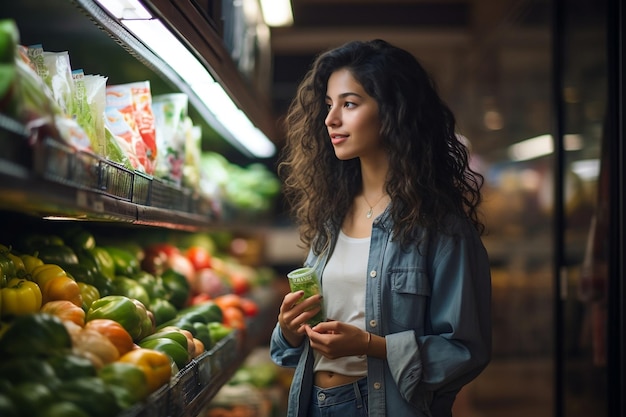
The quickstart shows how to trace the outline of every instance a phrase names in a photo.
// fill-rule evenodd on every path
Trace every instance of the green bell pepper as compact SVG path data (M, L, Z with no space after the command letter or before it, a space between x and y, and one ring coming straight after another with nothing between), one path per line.
M118 405L123 409L125 409L145 399L149 393L146 376L141 368L136 365L126 362L112 362L102 367L98 373L99 378L109 387L116 399Z
M39 410L43 409L54 401L54 395L51 389L47 386L45 384L33 382L25 382L13 386L13 387L8 395L16 406L21 416L36 416Z
M63 401L59 402L54 402L37 411L36 417L91 417L86 412L75 404L67 401Z
M131 278L143 286L151 300L158 298L165 298L167 292L165 287L163 281L162 277L154 275L146 271L140 271L137 273L130 277Z
M138 259L133 253L128 250L122 248L111 246L102 246L109 254L113 260L115 267L115 274L120 275L129 276L136 273L140 270L140 264Z
M210 333L208 325L204 323L196 322L192 324L195 330L194 337L202 342L205 347L205 350L209 350L213 344Z
M16 269L14 264L12 260L8 257L7 253L0 252L0 288L5 287L8 281L16 276Z
M63 265L74 264L79 264L79 258L71 247L64 245L46 245L41 247L37 250L38 256L44 263L49 264Z
M19 415L18 410L15 404L8 394L4 393L0 393L0 415L4 417L18 417Z
M167 354L180 370L188 363L190 359L188 350L183 347L179 342L167 337L160 337L139 342L139 346L143 348L156 350Z
M65 244L62 238L59 236L51 234L28 233L24 233L19 235L15 241L14 247L21 253L32 254L39 251L41 247L52 245L61 246Z
M190 286L185 276L172 269L168 269L161 275L167 293L166 298L178 309L183 308L186 304L191 292Z
M218 342L230 334L233 330L233 329L221 323L217 322L212 322L207 325L209 329L209 332L211 336L212 343L216 344Z
M96 376L96 369L91 360L85 357L70 353L70 354L55 356L47 360L48 364L52 367L54 373L60 380L65 381L81 377L91 377Z
M0 341L0 357L27 355L39 355L44 357L68 352L72 346L72 340L63 322L57 317L51 314L39 313L34 313L16 317L13 321L12 325L7 329Z
M204 316L204 323L215 322L223 322L223 314L221 308L213 301L209 300L202 303L190 306L183 309L179 311L179 316L185 316L191 313L198 313Z
M150 302L150 298L147 291L141 284L134 280L125 276L117 275L113 281L112 292L113 295L122 295L132 299L136 299L142 302L143 306L148 306Z
M76 227L74 228L65 228L63 234L62 232L62 237L66 245L72 247L75 251L82 250L89 250L93 249L96 245L95 238L92 233L80 227Z
M101 296L112 295L113 285L113 278L111 278L99 271L94 273L94 281L93 285L97 288Z
M147 336L140 341L140 345L143 343L148 342L152 340L163 338L167 338L173 340L178 343L186 350L188 349L188 341L187 337L181 331L172 329L170 330L164 329Z
M151 301L148 308L154 314L155 320L155 325L159 326L164 323L173 319L176 317L178 312L175 306L168 301L164 299L160 298L156 298Z
M91 258L96 265L99 272L103 274L110 279L113 279L115 276L115 263L112 257L107 250L102 247L97 246L84 254L84 258L88 258L91 254Z
M94 276L94 270L88 267L81 263L75 264L58 264L63 270L77 282L82 282L88 284L93 285L95 281Z
M86 322L96 319L111 319L121 324L128 332L135 341L139 340L144 336L151 333L152 324L146 310L145 306L135 300L129 298L121 295L110 295L101 298L93 302L86 314Z
M108 417L117 415L121 410L114 391L108 383L100 377L102 370L99 370L97 376L87 376L79 377L63 382L55 391L55 396L62 401L67 401L75 404L87 413L91 417Z
M4 379L14 385L25 383L40 383L50 387L56 386L60 381L53 366L44 360L34 356L22 356L18 357L14 357L9 360L3 361L0 365L0 373Z

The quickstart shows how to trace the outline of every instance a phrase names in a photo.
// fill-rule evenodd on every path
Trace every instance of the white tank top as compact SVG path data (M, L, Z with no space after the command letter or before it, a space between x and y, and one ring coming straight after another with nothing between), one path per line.
M367 269L367 262L369 255L370 238L352 238L340 231L335 248L323 272L322 287L325 308L328 319L337 320L365 330L365 300ZM333 360L329 359L314 351L315 362L313 371L330 371L351 376L366 376L367 372L366 355L344 357Z

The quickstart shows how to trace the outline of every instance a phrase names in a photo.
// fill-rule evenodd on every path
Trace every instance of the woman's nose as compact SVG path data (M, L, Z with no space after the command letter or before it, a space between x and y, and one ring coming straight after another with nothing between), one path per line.
M328 113L325 119L325 124L328 126L336 126L340 124L341 122L338 111L336 110L337 109L331 108Z

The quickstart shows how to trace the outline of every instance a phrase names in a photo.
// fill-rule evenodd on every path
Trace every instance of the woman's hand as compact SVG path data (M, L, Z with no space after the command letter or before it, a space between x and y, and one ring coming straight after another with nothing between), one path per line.
M298 302L304 295L303 290L286 294L281 305L279 310L278 321L282 334L292 347L299 346L302 342L305 333L302 325L308 320L318 313L321 307L320 301L322 297L321 295L315 295Z
M367 354L371 335L367 332L357 327L338 321L326 321L318 324L312 328L307 325L303 326L310 340L310 345L324 356L330 359L334 359L346 356L355 356Z

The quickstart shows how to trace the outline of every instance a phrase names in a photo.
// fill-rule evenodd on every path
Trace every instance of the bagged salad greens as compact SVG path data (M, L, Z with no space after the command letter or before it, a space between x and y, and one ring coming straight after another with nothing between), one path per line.
M183 170L183 185L190 188L198 193L200 188L201 168L201 156L202 152L201 147L202 131L200 126L193 125L191 118L187 117L185 120L185 136L186 140L185 145L185 158Z
M15 22L11 19L0 20L0 112L7 116L24 124L27 129L32 132L34 138L45 135L57 138L58 134L54 121L55 115L61 114L61 109L54 100L49 89L45 83L37 74L32 63L28 57L27 48L19 44L19 31Z
M105 137L104 124L105 90L107 78L97 75L85 75L82 69L72 70L74 85L74 99L73 112L71 115L85 131L90 139L92 149L97 155L106 156L107 152L106 146L107 142Z
M187 117L188 107L188 95L181 93L174 93L154 96L152 100L152 107L156 129L156 146L158 150L155 167L154 176L168 180L177 185L181 185L183 177L183 169L185 161L185 146L186 142L185 121Z

